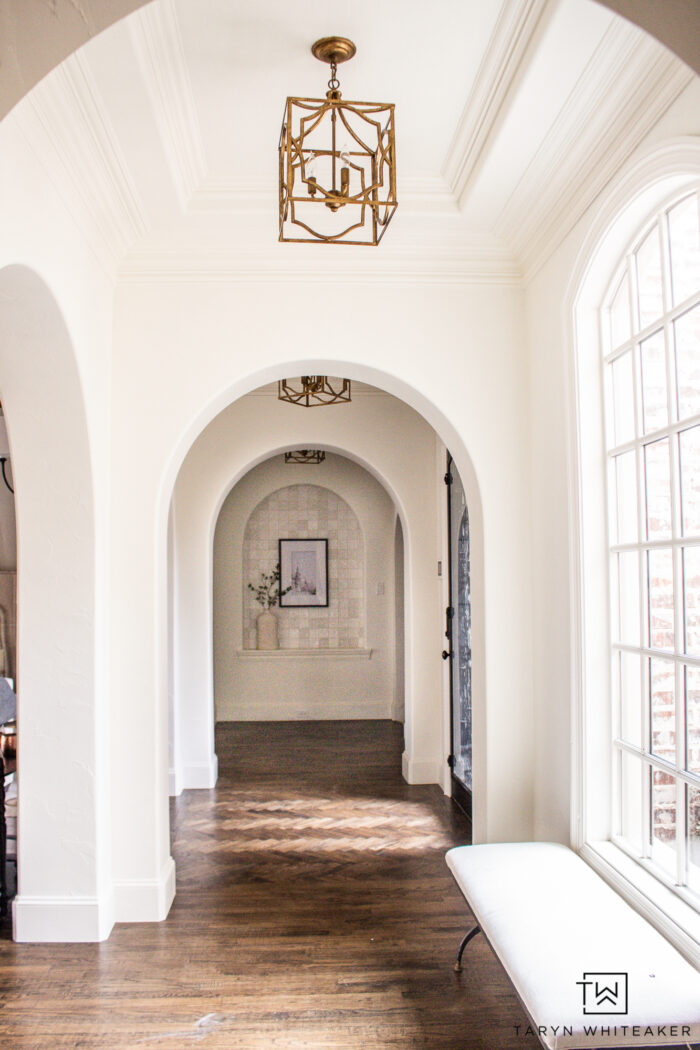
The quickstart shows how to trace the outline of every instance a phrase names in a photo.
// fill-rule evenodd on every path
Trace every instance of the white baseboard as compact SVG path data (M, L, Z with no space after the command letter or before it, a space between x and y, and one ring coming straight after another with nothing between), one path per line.
M169 797L176 797L180 795L183 789L180 769L172 768L169 771Z
M108 893L101 898L87 897L17 896L12 903L13 939L18 942L29 943L58 942L95 942L107 939L115 922L113 898Z
M182 767L181 790L194 789L210 789L215 787L218 777L218 758L214 753L206 763L186 764Z
M386 703L360 699L335 701L330 699L309 706L307 702L296 701L294 697L288 697L282 702L278 699L264 703L247 703L245 708L221 705L217 713L217 721L223 722L234 721L267 721L271 722L304 721L364 720L386 720L392 718L391 706Z
M115 922L158 922L166 918L175 895L175 865L172 857L168 857L158 879L122 880L115 883L114 895L115 899Z
M218 777L218 758L214 753L208 762L187 764L169 770L169 793L171 797L178 797L183 790L198 789L210 789L215 787Z
M410 784L437 784L442 786L442 764L440 760L427 758L417 759L411 758L405 751L402 755L402 774L405 781Z

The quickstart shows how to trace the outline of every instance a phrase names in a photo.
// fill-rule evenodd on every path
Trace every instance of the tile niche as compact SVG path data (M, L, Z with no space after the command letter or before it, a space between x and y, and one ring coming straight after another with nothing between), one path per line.
M329 608L274 608L279 624L279 644L281 649L361 648L365 645L364 570L364 542L358 519L348 504L332 490L317 485L297 484L278 489L262 500L253 511L246 525L243 543L243 643L245 649L256 649L256 618L261 609L245 584L258 581L262 572L269 573L278 560L278 538L328 538Z

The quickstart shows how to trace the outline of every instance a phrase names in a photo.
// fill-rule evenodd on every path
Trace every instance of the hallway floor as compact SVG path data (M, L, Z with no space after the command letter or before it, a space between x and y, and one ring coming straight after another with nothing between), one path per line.
M177 896L167 920L160 924L118 924L107 943L82 945L14 945L5 924L0 942L0 1045L10 1050L80 1047L122 1049L151 1046L171 1050L198 1045L215 1050L429 1048L449 1050L533 1050L540 1044L513 1027L527 1022L506 977L481 937L470 944L464 973L453 973L454 953L469 921L465 904L444 863L445 849L469 840L468 824L436 787L408 787L401 778L402 727L390 722L224 723L216 731L221 774L216 790L186 792L172 802L173 853L177 867Z

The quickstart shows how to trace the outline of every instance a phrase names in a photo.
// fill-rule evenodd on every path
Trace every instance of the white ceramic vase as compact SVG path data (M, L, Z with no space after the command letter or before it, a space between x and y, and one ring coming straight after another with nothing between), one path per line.
M273 650L278 649L278 625L276 616L269 610L265 610L257 616L257 646L258 650Z

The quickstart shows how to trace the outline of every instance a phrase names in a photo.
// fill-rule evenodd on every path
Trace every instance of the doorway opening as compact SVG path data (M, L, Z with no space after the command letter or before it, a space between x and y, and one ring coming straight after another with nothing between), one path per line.
M434 784L450 795L448 694L444 686L440 648L443 587L436 580L437 561L444 556L441 529L445 444L424 414L390 391L353 378L353 402L315 412L280 402L272 382L243 394L212 418L193 443L180 466L171 501L171 710L171 795L188 788L213 788L217 781L218 760L215 739L221 739L221 723L306 723L299 730L311 731L311 722L385 722L399 731L402 743L400 776L409 785ZM342 497L359 520L365 565L346 565L362 582L361 595L345 594L344 626L320 621L329 614L321 609L302 609L309 622L301 622L299 609L272 609L285 622L278 625L278 652L258 649L254 587L276 567L279 539L329 540L329 557L333 561L333 543L320 528L319 508L308 501L294 523L282 511L282 492L288 504L314 485ZM471 513L470 548L480 553L480 532L474 532L474 502L478 527L478 494L467 456L462 453ZM285 454L295 449L323 451L326 459L314 464L299 456L285 463ZM337 593L337 578L329 580L331 597ZM244 556L247 523L251 550ZM483 765L475 762L476 783Z

